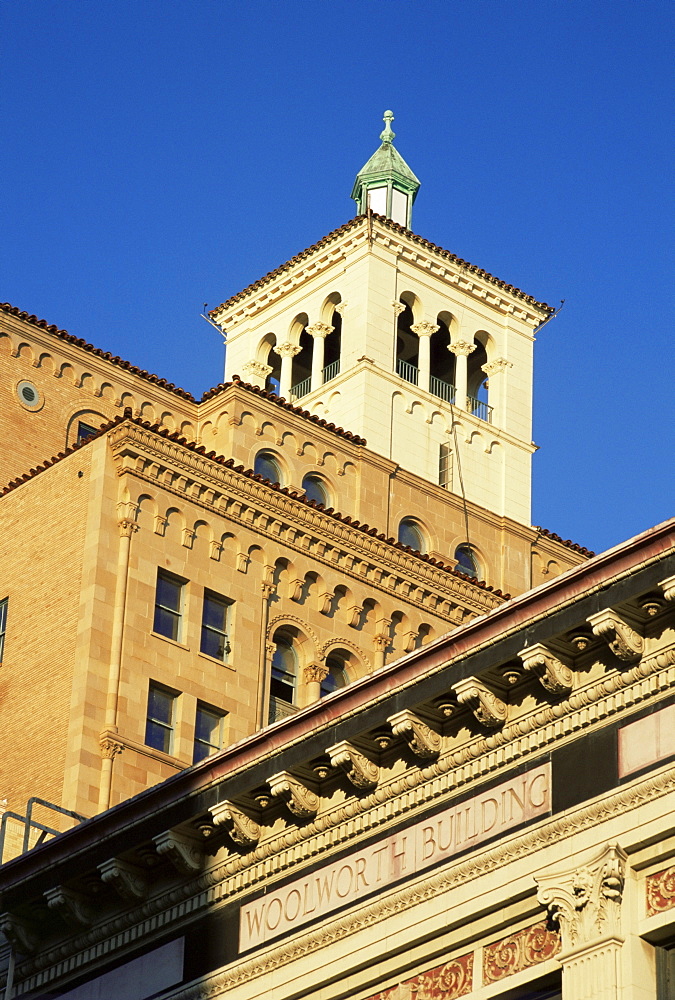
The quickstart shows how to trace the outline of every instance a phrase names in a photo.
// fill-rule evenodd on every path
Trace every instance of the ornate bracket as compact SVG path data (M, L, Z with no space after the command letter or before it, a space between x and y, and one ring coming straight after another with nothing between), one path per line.
M299 602L302 599L305 582L305 578L299 578L291 581L289 588L289 598L295 602Z
M105 730L100 734L99 743L102 758L113 759L124 750L124 745L109 730Z
M395 735L403 737L408 743L412 751L418 756L424 759L434 759L440 754L442 741L440 735L434 731L412 712L408 710L403 710L389 717L388 721Z
M193 875L202 870L204 863L204 853L200 844L195 840L177 831L169 830L153 838L157 853L168 858L180 874Z
M224 828L236 845L246 848L252 848L256 846L260 838L261 831L259 825L230 801L225 801L209 809L215 826Z
M611 608L607 608L587 618L594 634L608 643L610 649L618 659L625 663L632 663L642 656L644 649L644 639L632 628Z
M675 601L675 576L672 576L659 582L658 586L660 587L666 600L671 601Z
M48 908L57 911L67 924L77 927L87 926L91 923L93 914L87 899L84 895L70 888L60 885L48 890L44 894Z
M0 930L5 936L15 950L22 954L30 954L36 950L39 940L38 935L33 927L10 912L0 913Z
M479 680L474 677L470 677L451 685L457 696L459 703L469 708L480 723L489 728L496 728L503 725L507 717L507 705Z
M112 858L97 867L103 882L115 889L119 896L126 901L137 902L145 898L148 890L148 883L145 873L135 865L117 858Z
M319 805L319 799L318 795L305 786L296 778L287 772L281 772L267 779L272 795L284 801L294 816L303 819L311 818L316 815Z
M333 767L341 767L344 771L352 784L359 790L371 789L377 785L379 778L379 767L367 758L348 742L344 741L326 750Z
M556 657L542 644L536 644L520 651L519 656L526 670L536 675L544 688L554 694L565 694L571 692L574 681L574 674L572 670Z
M329 615L332 607L334 596L333 592L328 591L323 593L319 596L319 612L324 615Z
M624 881L626 854L617 844L608 844L583 867L538 875L535 879L539 887L538 898L541 904L546 907L552 920L560 926L564 951L612 936L620 937L620 910Z

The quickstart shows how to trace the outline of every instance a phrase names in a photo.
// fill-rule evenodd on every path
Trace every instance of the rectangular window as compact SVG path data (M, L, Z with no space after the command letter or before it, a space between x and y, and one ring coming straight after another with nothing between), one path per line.
M167 753L172 753L173 745L173 733L176 697L175 693L157 684L150 682L148 700L145 741L146 745Z
M2 663L3 657L5 639L8 599L0 600L0 663Z
M225 661L230 650L230 645L227 634L228 618L230 603L223 597L205 589L203 609L200 648L201 652L220 660Z
M440 444L439 459L439 485L448 490L452 490L452 453L450 445L446 443Z
M185 581L162 570L158 570L157 580L154 621L153 629L157 633L177 641L180 639L182 610L183 589Z
M220 712L198 702L197 708L193 754L193 764L222 749L223 743L224 715Z

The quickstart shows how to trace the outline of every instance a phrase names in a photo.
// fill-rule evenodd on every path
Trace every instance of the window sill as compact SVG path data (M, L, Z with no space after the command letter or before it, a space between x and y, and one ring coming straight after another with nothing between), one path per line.
M183 643L182 643L172 639L159 633L152 631L151 636L159 639L171 645L182 649L189 652L191 648Z
M200 651L198 654L199 657L204 659L211 663L218 665L220 667L224 667L234 672L236 668L230 663L225 660L221 660L210 655Z

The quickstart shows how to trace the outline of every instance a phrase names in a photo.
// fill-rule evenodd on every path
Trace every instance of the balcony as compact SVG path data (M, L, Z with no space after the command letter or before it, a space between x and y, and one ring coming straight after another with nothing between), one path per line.
M418 381L419 369L408 362L398 359L396 363L396 370L399 377L414 385L418 385Z
M471 414L484 421L490 423L492 423L493 408L486 403L481 401L476 398L471 396L467 396L467 409Z
M309 393L311 388L311 377L309 377L291 387L290 394L292 401L296 401Z
M434 376L430 376L430 392L434 395L451 404L455 404L455 395L456 391L454 386L450 383Z
M338 359L322 369L323 381L324 384L337 376L340 371L340 359Z
M450 383L434 376L430 376L429 392L433 395L452 405L456 405L456 387ZM486 403L472 396L467 396L467 411L477 418L486 422L492 423L493 408ZM396 362L396 371L399 377L416 386L419 384L419 368L398 358Z

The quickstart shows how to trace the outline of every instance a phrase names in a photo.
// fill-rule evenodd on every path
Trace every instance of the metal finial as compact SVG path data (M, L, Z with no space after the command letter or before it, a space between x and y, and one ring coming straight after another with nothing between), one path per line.
M383 120L385 121L385 128L380 136L381 141L387 143L391 143L395 137L395 133L391 130L391 122L395 119L392 110L386 110L383 116Z

